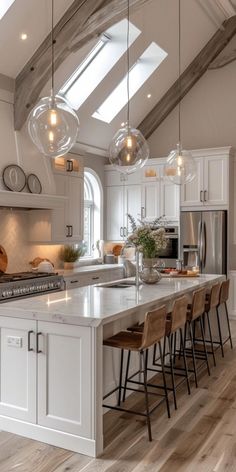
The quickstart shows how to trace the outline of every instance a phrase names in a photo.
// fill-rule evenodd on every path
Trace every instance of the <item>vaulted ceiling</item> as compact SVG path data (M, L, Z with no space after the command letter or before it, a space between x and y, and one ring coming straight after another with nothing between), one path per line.
M141 8L131 14L131 21L142 33L132 46L130 52L131 64L135 62L149 44L154 41L167 52L168 56L134 96L131 101L131 120L134 125L138 125L178 78L178 0L149 0L148 5ZM5 15L0 21L0 72L15 79L50 31L51 27L51 0L15 0ZM235 0L181 0L181 71L186 68L220 27L225 19L235 14ZM117 63L80 108L78 112L81 124L79 139L81 146L88 145L106 152L107 146L114 134L126 117L126 109L122 109L110 124L102 122L92 117L93 113L101 104L120 81L126 72L126 59L124 54ZM70 54L56 71L56 87L58 91L75 69L83 60L96 42L94 39L75 52ZM74 0L55 0L55 23L57 23ZM41 90L41 96L49 94L50 82ZM20 40L20 35L23 31L29 36L26 41ZM150 98L146 98L148 94L152 94Z

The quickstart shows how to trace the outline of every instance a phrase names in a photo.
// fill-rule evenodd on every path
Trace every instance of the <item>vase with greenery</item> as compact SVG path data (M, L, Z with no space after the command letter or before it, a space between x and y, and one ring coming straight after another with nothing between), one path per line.
M134 245L138 251L142 253L143 257L142 262L142 269L139 275L142 281L146 283L157 283L161 278L160 274L157 267L157 262L158 256L161 250L166 248L167 244L165 236L165 232L163 227L156 227L160 221L160 218L156 219L152 224L148 224L141 221L139 226L136 222L132 216L128 214L129 221L130 221L133 233L128 236L128 242Z
M76 261L85 254L85 248L83 245L77 246L64 245L60 250L59 256L60 260L62 260L64 264L64 269L72 269L74 266Z

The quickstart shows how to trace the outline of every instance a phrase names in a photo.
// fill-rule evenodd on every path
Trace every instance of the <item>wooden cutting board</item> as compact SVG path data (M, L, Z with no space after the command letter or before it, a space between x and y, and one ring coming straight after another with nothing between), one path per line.
M0 245L0 272L5 272L7 267L8 262L8 258L5 250L3 247L3 246Z

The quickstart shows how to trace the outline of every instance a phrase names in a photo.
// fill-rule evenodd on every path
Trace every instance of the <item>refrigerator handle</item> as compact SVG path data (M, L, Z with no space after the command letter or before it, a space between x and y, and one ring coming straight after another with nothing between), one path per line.
M206 245L206 225L204 221L202 231L203 248L203 256L202 258L203 266L205 269L206 259L206 248L207 250Z
M201 266L202 264L202 223L203 222L199 221L198 226L198 243L199 259L199 264L197 265Z

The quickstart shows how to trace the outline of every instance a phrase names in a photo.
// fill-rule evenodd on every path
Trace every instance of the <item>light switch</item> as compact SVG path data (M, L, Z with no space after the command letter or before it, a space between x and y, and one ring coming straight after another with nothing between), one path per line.
M22 346L22 337L12 336L7 336L7 345L10 347L21 348Z

